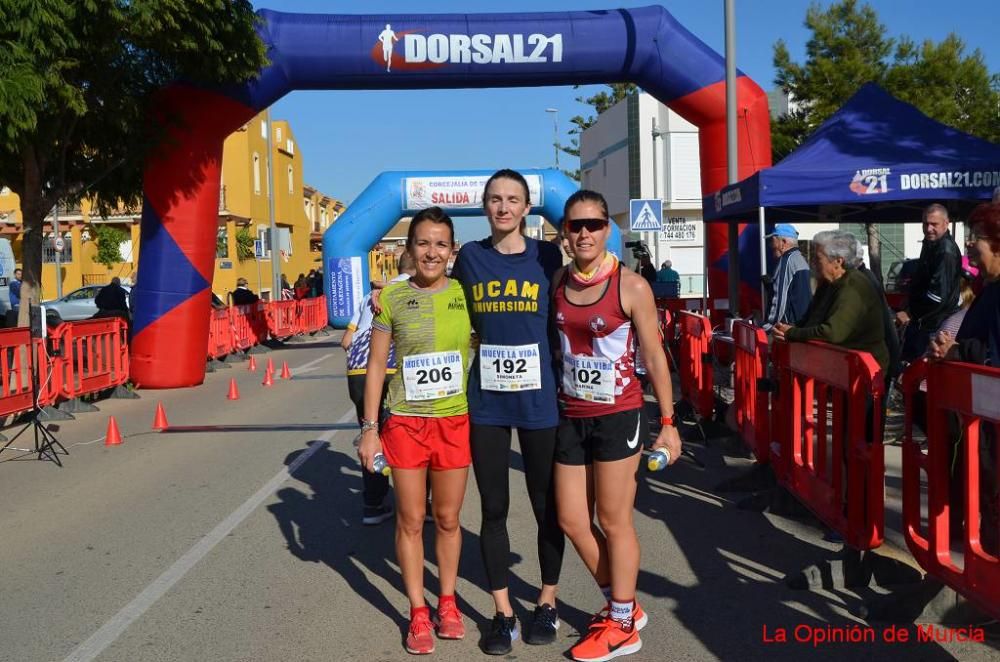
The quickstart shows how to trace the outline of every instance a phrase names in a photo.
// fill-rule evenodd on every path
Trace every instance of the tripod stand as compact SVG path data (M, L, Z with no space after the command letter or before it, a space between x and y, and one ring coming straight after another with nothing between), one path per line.
M0 453L8 449L37 454L37 459L49 459L61 468L62 464L59 455L69 455L68 451L39 418L42 409L39 405L40 388L37 353L47 353L46 339L34 336L29 329L22 329L13 330L11 342L2 353L15 352L14 361L20 367L16 370L9 370L8 375L16 377L15 392L21 385L25 366L29 374L30 390L14 397L30 397L31 408L27 415L30 420L12 438L0 447ZM30 428L33 432L34 448L17 448L12 445ZM10 365L10 355L5 355L4 360Z

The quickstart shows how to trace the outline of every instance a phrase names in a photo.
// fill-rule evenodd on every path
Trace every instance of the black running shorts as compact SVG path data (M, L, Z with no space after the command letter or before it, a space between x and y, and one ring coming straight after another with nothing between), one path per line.
M595 461L606 462L621 460L641 452L647 440L648 426L642 407L599 417L577 418L561 417L557 432L555 462L566 465L589 465Z

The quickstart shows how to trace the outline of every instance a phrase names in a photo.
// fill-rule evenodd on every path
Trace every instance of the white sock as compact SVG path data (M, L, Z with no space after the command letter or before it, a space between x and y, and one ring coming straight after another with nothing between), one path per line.
M620 622L626 622L631 620L634 603L634 601L622 602L618 602L612 599L610 614L611 619Z

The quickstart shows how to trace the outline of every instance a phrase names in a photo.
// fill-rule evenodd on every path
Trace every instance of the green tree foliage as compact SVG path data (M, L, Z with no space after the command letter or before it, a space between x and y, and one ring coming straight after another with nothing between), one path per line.
M95 263L102 264L109 269L116 263L121 262L120 246L128 239L128 233L121 229L112 225L102 224L90 224L90 232L96 243L98 253L92 258Z
M256 258L255 247L255 238L247 224L239 228L235 234L237 257L240 262Z
M589 105L594 109L594 113L587 116L577 115L571 118L569 122L575 126L568 132L572 137L569 145L558 145L559 149L568 154L578 158L580 154L579 145L579 135L597 121L598 116L606 111L631 94L637 93L639 88L631 83L616 83L607 85L607 90L603 89L589 97L577 97L576 101ZM565 171L567 175L578 181L580 177L580 170L572 171Z
M161 134L147 120L155 92L176 79L211 86L248 81L266 62L264 47L254 31L258 21L248 0L0 0L0 181L19 194L24 225L22 299L37 301L40 276L43 219L57 201L74 203L84 196L96 196L102 214L121 203L134 207L140 198L143 164Z
M804 64L793 61L783 40L774 45L775 82L790 95L800 108L772 123L772 138L775 160L782 158L792 151L866 82L876 82L896 97L913 105L931 117L965 132L994 141L1000 141L1000 74L990 73L978 48L970 54L960 37L951 34L938 44L928 40L919 45L908 37L891 38L872 7L854 0L841 0L825 8L814 3L807 11L805 25L811 33Z

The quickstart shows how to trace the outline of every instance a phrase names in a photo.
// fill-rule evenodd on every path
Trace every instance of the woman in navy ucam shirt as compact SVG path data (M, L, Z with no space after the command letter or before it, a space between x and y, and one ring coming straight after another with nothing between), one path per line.
M523 236L519 228L532 207L528 184L520 172L501 169L487 181L483 197L484 212L490 222L491 236L462 246L452 272L466 290L472 323L480 343L469 377L468 398L470 411L472 459L482 504L481 549L497 614L481 645L487 654L504 655L512 651L512 641L520 635L507 590L510 544L506 523L509 504L509 472L512 429L517 429L529 497L539 530L537 539L542 588L524 638L528 644L546 644L555 640L557 626L556 593L565 542L559 526L553 496L552 473L558 415L556 379L550 343L550 280L563 261L559 247Z

